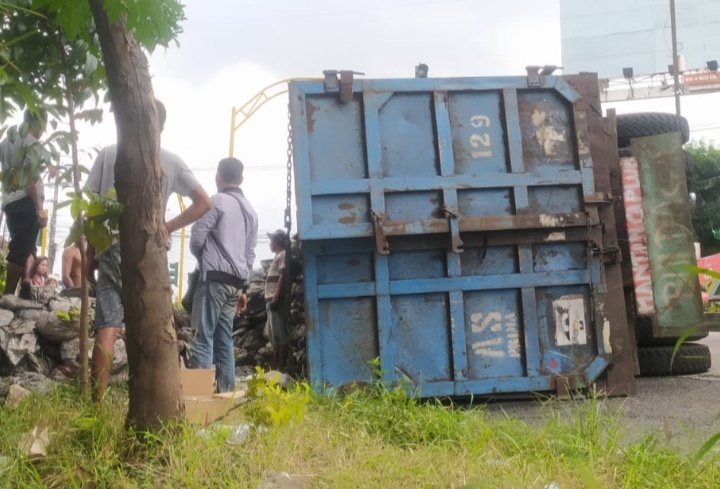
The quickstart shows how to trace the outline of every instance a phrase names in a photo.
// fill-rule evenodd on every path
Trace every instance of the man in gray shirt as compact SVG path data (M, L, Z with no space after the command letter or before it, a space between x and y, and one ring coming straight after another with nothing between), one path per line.
M258 226L257 215L240 188L243 178L243 164L235 158L226 158L219 162L216 177L218 193L212 197L212 208L191 228L190 251L197 257L200 273L193 300L191 324L196 336L190 347L189 367L208 369L215 363L218 392L232 392L235 388L235 361L232 334L234 317L245 310L247 303L246 286L253 267Z
M120 247L117 242L97 256L98 274L96 292L96 306L94 326L96 335L91 364L91 375L93 383L93 397L95 401L101 400L107 387L112 369L114 345L124 326L124 312L121 299ZM173 232L194 222L210 209L210 200L206 192L180 157L161 148L160 153L160 163L162 171L163 216L171 193L177 193L190 198L192 204L176 217L165 223L165 231L168 236ZM117 152L117 145L112 145L103 149L97 157L86 182L86 188L104 196L114 188L115 163ZM164 128L166 113L164 105L156 100L156 105L159 115L160 131ZM91 250L89 256L95 254Z

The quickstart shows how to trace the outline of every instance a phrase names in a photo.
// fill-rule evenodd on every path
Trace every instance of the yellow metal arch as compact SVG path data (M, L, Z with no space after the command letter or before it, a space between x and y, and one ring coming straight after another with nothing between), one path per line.
M232 107L230 139L229 154L232 157L234 153L234 137L237 130L253 115L264 105L271 100L283 94L288 92L288 83L292 81L305 81L322 80L319 78L288 78L269 85L255 95L239 108ZM182 228L180 237L181 241L180 255L178 269L178 302L182 299L185 279L184 268L186 233L186 228ZM178 194L178 202L182 213L187 208L182 196Z
M252 97L244 104L240 108L232 107L231 116L229 154L230 157L234 156L234 144L236 131L253 115L264 105L271 100L283 94L288 92L288 83L294 81L307 81L322 80L319 78L309 78L290 78L279 81L267 86Z

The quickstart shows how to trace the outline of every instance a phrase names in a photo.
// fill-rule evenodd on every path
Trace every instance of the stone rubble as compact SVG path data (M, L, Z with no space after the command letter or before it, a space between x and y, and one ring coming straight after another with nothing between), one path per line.
M79 340L79 320L63 320L57 313L80 309L80 300L76 298L59 297L47 291L34 295L44 301L23 300L13 296L0 296L0 399L4 398L13 384L31 391L50 392L54 381L68 382L76 377L80 357ZM233 335L236 361L236 374L240 377L246 377L253 374L257 365L266 370L271 370L273 347L263 333L267 317L264 296L265 277L271 261L263 260L261 269L255 271L251 278L248 291L248 310L234 321ZM287 323L291 340L290 357L287 363L287 374L294 379L306 375L304 292L302 274L297 274L291 287L291 299L287 316ZM190 318L184 311L175 310L175 323L180 354L186 358L193 335ZM126 382L128 377L127 353L125 343L122 339L116 343L113 368L112 382ZM87 355L91 355L94 340L90 336Z
M0 296L0 397L6 396L11 385L17 385L32 391L48 392L52 390L52 381L70 381L76 376L80 357L79 340L79 320L65 320L59 316L58 312L67 314L71 311L80 311L80 300L76 298L59 297L46 289L34 296L45 301L23 300L13 296ZM113 371L113 379L127 378L128 365L124 339L116 343ZM91 338L88 347L88 356L90 355L93 343Z

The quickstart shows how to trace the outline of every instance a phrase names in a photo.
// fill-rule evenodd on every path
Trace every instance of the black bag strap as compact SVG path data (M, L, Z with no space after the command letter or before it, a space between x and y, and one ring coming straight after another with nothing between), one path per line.
M242 202L238 197L229 192L224 192L232 197L238 204L242 213L244 221L246 233L247 235L247 231L250 219L249 215ZM226 261L232 262L229 254L220 240L216 238L211 230L211 234L217 245L219 250L223 256Z

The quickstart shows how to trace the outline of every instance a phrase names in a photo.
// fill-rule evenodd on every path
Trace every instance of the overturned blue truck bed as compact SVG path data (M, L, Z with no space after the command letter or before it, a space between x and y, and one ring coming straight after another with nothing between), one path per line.
M531 73L526 77L429 79L353 79L350 73L327 73L324 81L292 82L289 88L299 234L305 267L308 370L310 382L319 387L369 382L373 375L372 361L378 357L384 381L407 381L424 397L454 397L554 391L561 394L596 383L610 395L625 395L634 392L632 347L629 336L610 186L609 161L618 156L601 113L596 76L554 77Z

